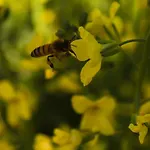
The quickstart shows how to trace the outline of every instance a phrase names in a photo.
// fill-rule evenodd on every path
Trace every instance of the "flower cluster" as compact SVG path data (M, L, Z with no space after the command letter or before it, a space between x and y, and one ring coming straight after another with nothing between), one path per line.
M8 81L6 80L4 80L0 82L0 96L6 104L7 108L7 119L10 125L14 127L18 126L21 120L30 120L33 108L33 99L29 92L28 91L24 89L16 90L15 89L12 84Z
M100 52L102 47L101 44L98 43L92 34L91 34L82 27L79 27L79 31L81 39L77 40L76 40L71 43L73 51L74 51L78 60L83 61L87 61L85 65L82 69L80 75L81 81L84 85L85 86L89 84L92 80L92 79L100 69L101 67L102 56L101 56Z

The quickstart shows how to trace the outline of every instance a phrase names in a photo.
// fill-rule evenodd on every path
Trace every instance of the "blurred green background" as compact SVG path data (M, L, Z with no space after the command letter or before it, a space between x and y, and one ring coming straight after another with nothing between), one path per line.
M29 150L33 149L33 142L36 134L41 133L52 136L54 128L59 127L62 125L67 125L71 128L78 128L80 123L81 116L73 110L71 102L71 97L76 94L81 94L86 95L95 99L108 93L114 96L117 100L118 105L116 119L118 131L119 133L113 136L107 137L102 137L102 139L107 145L107 150L149 150L150 146L149 142L150 138L148 135L146 143L140 146L137 135L131 132L128 127L132 113L132 103L134 99L134 94L137 76L137 71L136 67L140 62L143 49L143 44L139 43L133 43L123 46L123 51L104 60L114 65L110 68L105 68L98 72L91 83L84 88L81 82L79 74L84 63L77 60L73 57L66 58L61 63L57 60L53 60L57 69L53 73L46 62L46 57L37 58L33 58L29 55L33 49L43 44L52 42L56 37L55 33L59 30L63 29L67 29L67 24L79 27L85 15L90 13L95 8L99 8L102 13L108 14L110 6L113 0L39 0L0 0L0 91L0 150L9 150L12 148L19 150ZM146 36L150 22L149 11L146 0L118 0L120 7L117 13L122 22L122 26L119 24L115 25L121 28L121 41L134 38L143 38ZM149 71L146 75L143 86L142 97L143 100L149 99L150 93ZM71 36L73 32L68 30L65 34L67 38ZM4 141L8 143L3 144ZM6 147L9 145L13 147Z

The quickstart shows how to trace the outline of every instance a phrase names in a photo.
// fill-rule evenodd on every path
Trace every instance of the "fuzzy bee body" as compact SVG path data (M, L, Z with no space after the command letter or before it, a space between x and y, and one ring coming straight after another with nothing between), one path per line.
M52 43L43 45L36 48L31 52L31 56L34 57L39 57L49 55L47 58L47 63L51 66L49 67L53 68L53 65L51 61L50 62L50 57L55 57L59 59L60 59L60 57L64 56L68 56L71 54L68 52L74 53L72 54L76 54L71 50L71 41L67 40L57 39L59 40L56 40L53 42Z
M49 54L53 52L50 52L52 48L51 49L51 44L45 44L47 45L40 46L36 48L31 52L31 56L34 57L39 57L48 55Z

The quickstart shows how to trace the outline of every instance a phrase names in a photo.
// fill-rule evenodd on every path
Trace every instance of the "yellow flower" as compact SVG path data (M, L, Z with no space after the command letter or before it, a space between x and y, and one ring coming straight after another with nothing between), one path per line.
M48 2L48 0L40 0L41 4L44 4Z
M50 24L54 22L52 21L54 21L56 16L54 12L53 11L49 9L50 10L44 10L42 14L41 15L42 22L43 20L45 23L46 24Z
M18 92L17 91L16 95L8 105L7 108L7 118L9 123L13 126L14 126L18 125L20 119L27 120L29 120L31 117L32 112L31 114L30 102L29 104L27 100L26 98L27 98L25 94L26 93Z
M59 91L67 93L79 93L81 91L81 87L78 81L78 76L76 72L69 72L65 74L64 74L59 77L54 79L55 80L52 80L51 84L48 84L48 91L53 92L57 92Z
M78 95L72 97L72 103L73 107L77 113L82 114L82 118L80 128L84 130L89 130L93 132L99 132L105 135L113 135L115 132L114 128L112 124L113 116L113 112L116 106L115 100L111 97L109 96L101 97L103 98L96 100L98 101L92 101L86 97L84 96Z
M139 140L141 144L143 144L146 134L147 136L148 130L148 126L147 128L146 124L150 124L150 114L146 114L142 116L137 116L136 119L136 125L132 124L132 122L129 126L129 128L132 132L137 133L139 133Z
M147 102L143 104L140 108L139 113L141 115L149 114L150 112L150 101L147 101Z
M20 120L22 119L25 120L29 120L31 118L33 103L32 105L33 100L29 92L24 89L20 90L14 90L14 88L10 82L6 80L4 80L0 82L0 97L2 97L5 102L6 100L7 106L7 118L10 125L14 127L18 125Z
M78 130L74 129L73 129L69 131L65 131L61 129L56 128L54 131L54 135L55 134L53 138L52 138L54 143L58 144L60 147L59 146L60 150L75 150L77 146L79 146L81 142L82 139L81 134Z
M3 150L15 150L15 148L6 141L4 140L0 140L0 149Z
M27 59L23 59L25 60L21 60L20 63L20 68L21 72L25 73L23 72L27 71L25 72L30 71L30 72L33 71L37 71L41 69L43 69L47 67L47 64L42 62L42 60L38 59L31 59L33 60L29 59L31 60ZM47 62L44 60L43 60L43 61ZM41 58L44 59L46 58Z
M147 80L143 85L142 89L143 88L142 90L143 96L144 99L149 99L150 97L150 84Z
M87 23L87 24L85 28L93 34L96 35L103 35L104 38L104 30L103 26L105 25L107 28L111 28L112 23L117 23L115 22L119 23L119 26L118 26L120 30L120 24L122 27L122 20L120 19L117 18L119 17L115 16L120 6L120 4L118 2L114 1L111 5L109 11L109 16L104 15L106 14L102 14L102 12L98 9L97 8L92 11L89 16L89 21L91 22Z
M7 80L4 80L0 81L0 96L3 100L8 101L15 96L15 91L13 87L9 81Z
M84 149L87 150L103 150L108 149L106 147L106 143L99 140L99 136L97 136L94 138L95 139L85 144Z
M4 5L4 0L0 0L0 7Z
M101 57L100 51L102 47L95 39L94 36L87 31L82 27L79 27L80 37L83 39L76 40L71 43L73 51L74 51L76 55L78 60L83 61L89 60L88 61L84 66L81 71L80 75L81 81L84 85L84 86L88 85L91 81L92 79L100 69L101 67L102 55Z
M51 69L46 69L45 72L45 78L47 79L51 79L56 75L56 71L55 71Z
M40 134L36 135L33 147L34 150L53 150L54 149L52 143L51 139L47 136L43 134Z

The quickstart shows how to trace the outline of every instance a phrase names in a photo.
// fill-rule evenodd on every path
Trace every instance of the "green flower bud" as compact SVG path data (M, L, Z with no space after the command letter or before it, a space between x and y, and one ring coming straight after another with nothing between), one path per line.
M104 44L103 48L101 52L101 55L104 57L112 56L113 55L119 52L120 52L121 47L119 45L117 42L113 42L113 43Z

